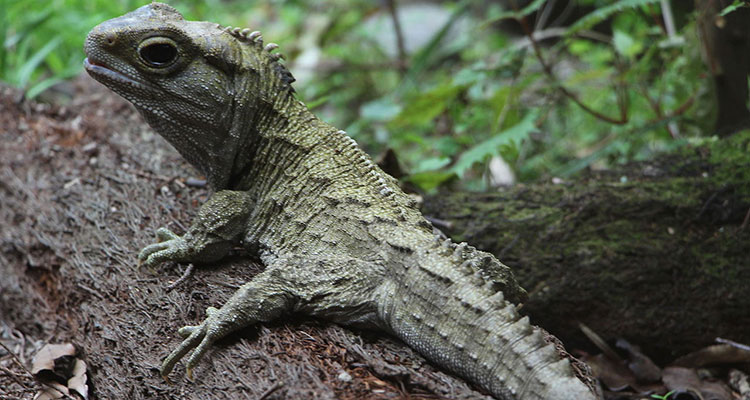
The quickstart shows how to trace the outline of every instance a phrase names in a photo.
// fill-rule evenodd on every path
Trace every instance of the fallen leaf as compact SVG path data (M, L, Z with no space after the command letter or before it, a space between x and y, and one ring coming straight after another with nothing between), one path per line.
M612 391L621 391L633 386L636 382L636 379L632 372L621 363L612 360L603 354L587 357L581 359L591 367L594 376L598 377L607 388Z
M56 400L71 395L71 390L77 392L83 399L88 400L88 389L85 362L77 358L75 347L69 343L62 344L47 344L33 357L31 370L32 374L45 385L35 396L35 400Z
M62 384L66 384L71 374L74 362L76 350L74 346L68 342L64 344L48 344L41 348L32 360L32 366L31 371L34 376L45 382L56 382Z
M750 400L750 379L747 374L735 369L729 370L729 385L736 391L741 395L740 400Z
M34 398L34 400L54 400L62 398L69 395L68 388L61 384L55 382L46 383L50 386L45 386L38 392Z
M700 395L695 399L710 400L729 400L733 399L731 392L725 384L721 382L701 379L694 369L676 366L672 366L664 369L662 379L668 390L673 390L678 393L687 395L691 391Z
M73 375L68 381L68 388L77 392L85 399L88 400L88 395L87 374L86 376L87 368L85 362L77 358L73 371Z
M649 357L643 354L638 346L632 345L624 339L618 339L615 346L626 351L627 351L629 356L628 367L634 374L638 383L653 383L661 381L662 371Z
M709 365L724 364L745 363L750 362L750 351L739 347L728 344L712 345L678 358L671 364L675 366L698 368Z

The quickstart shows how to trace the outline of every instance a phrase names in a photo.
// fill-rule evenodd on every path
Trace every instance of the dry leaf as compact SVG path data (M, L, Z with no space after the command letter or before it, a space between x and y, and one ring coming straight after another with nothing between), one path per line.
M661 381L662 371L649 357L643 354L638 346L632 345L624 339L618 339L615 346L626 351L627 351L629 355L628 367L632 371L636 378L637 382L642 383L653 383Z
M32 374L36 375L45 370L54 371L55 369L55 361L64 356L74 356L76 353L75 347L69 343L54 345L48 344L41 348L32 360L32 366L31 370Z
M85 362L75 357L76 353L75 347L69 343L63 344L47 344L33 357L31 371L35 377L46 385L35 395L35 400L53 400L69 396L72 390L80 394L83 399L88 399L88 389Z
M669 390L673 390L677 392L686 392L691 390L700 394L700 398L704 400L733 400L731 392L723 382L702 380L694 369L674 366L665 368L663 372L663 381Z
M61 384L54 382L46 383L50 386L45 386L38 392L34 398L34 400L54 400L62 398L69 395L68 388Z
M73 371L73 375L68 381L68 388L77 392L85 399L88 400L88 392L87 377L86 373L87 369L85 362L77 358Z
M742 400L750 400L750 379L747 374L735 369L731 369L729 373L729 385L736 391L740 394Z
M612 391L621 391L633 386L636 381L635 377L631 371L622 364L612 360L603 354L599 354L594 356L582 358L591 368L594 376L598 377L607 388Z
M728 344L718 344L709 346L681 357L675 360L672 365L684 367L691 367L695 368L709 365L743 363L750 362L750 351L739 347Z

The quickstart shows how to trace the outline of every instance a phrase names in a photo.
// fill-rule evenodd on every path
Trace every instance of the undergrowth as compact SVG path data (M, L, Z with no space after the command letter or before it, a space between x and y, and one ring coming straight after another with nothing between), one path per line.
M639 0L579 0L560 12L561 1L534 0L513 8L511 0L504 8L501 3L466 0L441 4L443 20L432 25L431 34L418 48L410 49L408 32L399 40L392 32L392 11L408 9L403 3L356 0L246 2L213 0L169 2L189 18L263 30L265 39L279 43L298 82L297 95L326 120L344 129L374 156L392 148L406 172L404 179L427 191L448 183L482 191L494 183L489 161L504 160L519 181L569 176L587 167L602 168L619 162L648 159L658 152L673 149L709 132L715 108L710 99L709 75L699 55L701 46L696 33L696 13L679 1ZM143 5L148 1L60 0L0 0L0 79L24 90L28 99L81 72L83 41L88 30L98 23ZM408 17L398 15L402 32L409 27Z

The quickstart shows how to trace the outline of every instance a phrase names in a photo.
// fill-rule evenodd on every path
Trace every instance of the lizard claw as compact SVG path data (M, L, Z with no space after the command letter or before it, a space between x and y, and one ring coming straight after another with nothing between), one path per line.
M213 342L221 336L218 329L221 322L218 316L218 310L212 306L207 309L207 317L200 325L194 326L186 326L179 329L178 334L185 338L182 343L165 358L161 367L161 374L164 379L168 381L167 377L179 360L192 350L192 354L189 356L186 367L187 375L189 380L193 381L192 371Z
M180 236L174 233L170 230L162 227L157 230L156 233L159 242L163 242L169 240L177 240L181 238Z
M158 242L147 246L142 249L138 255L138 269L142 266L153 267L165 261L183 261L189 251L189 247L183 237L180 236L165 228L159 228L156 233Z

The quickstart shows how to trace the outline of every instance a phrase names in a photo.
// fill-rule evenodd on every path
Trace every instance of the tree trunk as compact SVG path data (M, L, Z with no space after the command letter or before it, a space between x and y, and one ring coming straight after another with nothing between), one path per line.
M201 322L208 306L220 306L241 285L262 269L242 255L215 264L197 267L193 277L172 290L168 286L179 278L185 267L167 262L154 269L136 268L137 250L154 241L154 229L163 225L182 233L207 195L207 189L190 187L183 183L192 171L175 151L148 128L132 107L86 76L72 103L63 108L20 102L18 93L0 87L0 344L0 384L0 399L30 399L39 386L6 351L12 352L27 365L44 343L73 342L87 366L92 399L233 399L237 398L298 399L370 399L408 397L485 398L458 378L439 371L411 349L382 333L355 332L323 322L290 317L276 323L248 328L218 342L195 369L195 383L184 378L183 362L172 375L175 384L167 384L157 373L161 361L181 340L176 331L181 326Z
M718 110L716 129L720 135L725 135L742 128L750 126L750 111L747 106L748 98L748 77L750 73L750 18L750 8L739 8L723 17L718 15L720 11L732 3L732 0L695 0L696 8L699 13L698 26L704 49L704 54L710 70L714 78L715 93Z
M577 325L583 322L605 338L623 337L644 347L646 353L664 361L712 342L717 336L750 343L750 227L747 222L750 215L750 134L744 132L719 142L662 159L658 163L630 165L617 172L599 173L574 182L523 185L493 193L444 193L426 198L423 209L448 235L493 253L513 268L521 285L529 291L529 297L523 308L535 323L551 331L571 348L591 348Z
M0 88L0 250L0 340L22 359L29 360L44 342L74 342L88 366L94 398L214 398L218 392L229 398L375 398L428 395L444 398L476 398L480 395L456 378L436 370L408 348L380 334L358 333L318 322L296 320L247 329L215 346L196 369L197 383L189 383L175 372L176 385L168 385L158 375L158 363L179 342L175 329L202 320L206 307L222 304L235 289L260 269L242 256L208 268L198 268L194 276L172 291L167 285L180 276L182 267L167 263L153 271L136 269L137 250L153 241L155 229L163 225L182 233L208 192L187 186L182 178L192 176L181 157L145 125L131 106L88 78L80 83L73 103L64 108L17 102L19 95ZM750 228L740 229L750 207L750 136L745 133L691 154L672 157L657 165L635 167L566 184L520 186L508 191L488 194L457 193L431 197L424 203L427 214L450 221L449 234L491 251L513 267L530 294L524 308L538 324L563 337L570 349L589 345L574 324L581 320L606 337L623 336L666 358L693 349L719 335L750 343L750 304L748 260ZM27 398L38 386L0 347L0 365L14 374L0 374L0 398Z

